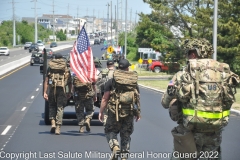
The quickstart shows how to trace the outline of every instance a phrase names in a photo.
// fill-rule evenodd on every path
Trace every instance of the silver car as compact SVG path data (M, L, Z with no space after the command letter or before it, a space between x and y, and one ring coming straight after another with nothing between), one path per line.
M25 50L29 48L31 46L32 42L26 42L24 46L24 48Z

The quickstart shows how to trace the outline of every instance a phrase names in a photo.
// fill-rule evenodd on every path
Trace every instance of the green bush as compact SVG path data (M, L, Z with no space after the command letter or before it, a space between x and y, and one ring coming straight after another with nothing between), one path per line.
M133 47L128 47L127 50L127 59L131 61L136 61L137 59L136 54L137 56L137 48Z

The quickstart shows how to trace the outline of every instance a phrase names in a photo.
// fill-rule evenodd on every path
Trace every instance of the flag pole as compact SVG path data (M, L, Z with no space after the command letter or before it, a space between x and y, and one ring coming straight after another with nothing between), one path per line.
M83 27L85 27L86 23L85 21Z

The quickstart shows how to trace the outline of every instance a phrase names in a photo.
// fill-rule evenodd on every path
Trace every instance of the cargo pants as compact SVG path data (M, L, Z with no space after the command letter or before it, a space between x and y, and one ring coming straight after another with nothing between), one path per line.
M128 152L130 151L130 147L131 137L130 137L133 132L134 128L134 116L129 114L128 116L121 118L120 116L119 121L116 121L116 115L110 111L108 109L108 117L106 121L105 130L104 128L107 141L108 142L111 149L112 150L114 146L120 146L122 152ZM117 137L118 133L120 133L120 139L121 145L119 145L119 143Z
M95 108L93 100L93 98L85 99L83 100L78 97L75 97L75 107L76 115L78 123L78 125L82 126L83 124L84 126L84 108L86 113L86 114L85 118L88 119L86 118L92 119L94 112Z
M192 131L193 135L195 144L196 145L197 153L198 160L221 160L221 147L220 147L222 140L222 130L220 130L213 132L195 132L194 130ZM189 155L185 154L185 155L178 152L174 149L173 152L171 159L172 160L197 160L197 158L190 158L186 157ZM186 129L180 123L180 125L176 127L178 132L183 135L186 135Z
M49 104L49 118L50 120L54 119L58 125L62 125L62 121L64 109L65 105L66 107L67 102L67 98L62 87L56 87L56 93L54 96L54 88L52 87L49 92L48 98Z

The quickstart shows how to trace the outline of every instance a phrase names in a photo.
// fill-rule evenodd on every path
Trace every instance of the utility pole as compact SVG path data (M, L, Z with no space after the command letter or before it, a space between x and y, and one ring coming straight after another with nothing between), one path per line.
M68 3L67 16L67 30L66 35L67 33L67 38L68 40L69 28L69 3Z
M112 41L113 43L112 34L112 0L111 2L111 45L113 45L113 44Z
M94 12L95 10L93 8L93 25L92 32L95 33L94 28L95 27L94 24Z
M124 57L126 60L127 48L127 0L126 0L125 4L126 2L125 6L126 4L125 9L125 44L124 49L125 51L124 55L125 53Z
M78 18L79 16L78 17L79 5L77 8L77 25L75 35L78 35L78 28L81 28L79 27L80 25L80 19Z
M34 1L35 11L35 43L36 43L38 39L38 35L37 24L37 19L36 6L36 2L37 0Z
M117 20L116 15L117 17L116 12L116 4L115 6L115 39L117 39ZM118 48L117 42L116 44L117 48Z
M85 29L86 27L86 31L88 34L87 30L88 32L88 28L87 24L88 26L87 20L88 22L88 7L86 10L87 15L86 13L86 20L85 27L86 25ZM84 25L83 24L83 26L84 26ZM81 29L80 28L80 30L81 30Z
M118 48L118 0L117 1L117 12L116 16L117 14L116 23L116 31L117 45L117 50Z
M15 21L15 4L14 0L12 0L13 16L13 47L16 46L16 34Z
M130 28L129 29L131 33L132 25L132 9L131 7L130 14Z
M53 1L53 16L52 14L53 22L53 36L54 42L56 42L55 33L55 24L54 11L54 0Z
M136 10L135 17L135 28L136 26L137 15L137 11Z
M217 60L217 29L218 15L218 0L214 0L214 19L213 34L213 50L214 48L213 59L216 60Z
M122 21L123 18L122 11L123 10L122 3L123 5L122 0L121 1L121 32L123 32Z
M109 6L110 6L108 2L107 7L108 7L107 14L107 44L108 42L108 28L109 16Z

